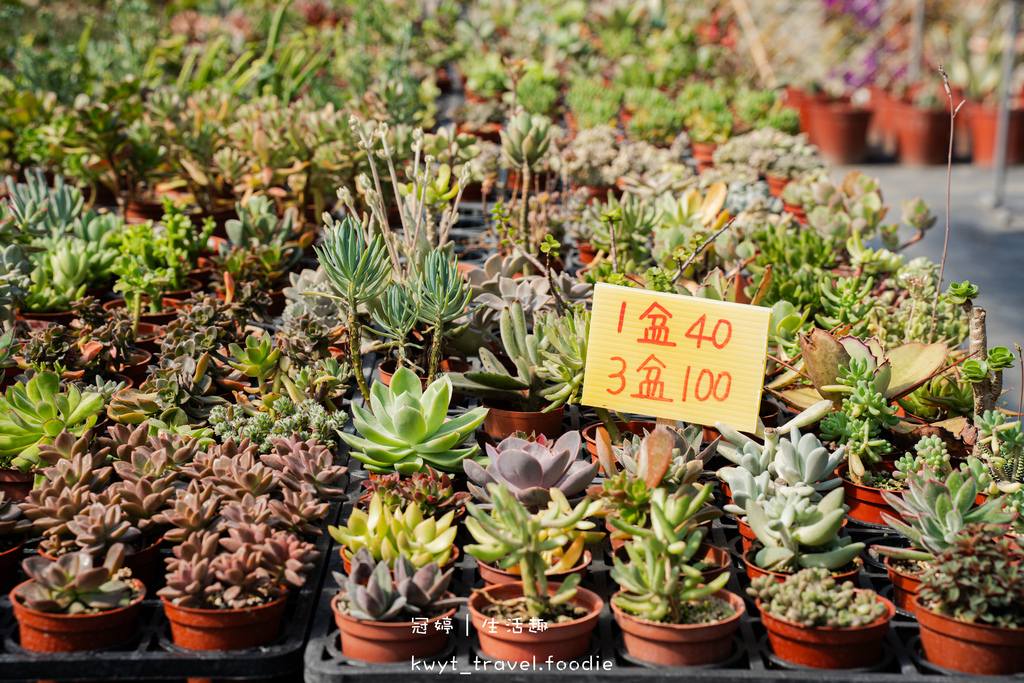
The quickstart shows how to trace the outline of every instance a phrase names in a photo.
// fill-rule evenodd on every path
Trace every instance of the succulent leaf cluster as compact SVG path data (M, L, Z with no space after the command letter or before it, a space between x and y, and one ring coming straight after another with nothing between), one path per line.
M274 414L261 410L247 410L237 405L221 405L211 408L209 420L215 434L220 441L248 439L258 447L260 453L271 453L275 448L274 444L277 439L295 437L302 440L316 439L325 444L334 442L348 417L344 411L329 411L317 400L310 398L297 403L288 397L283 396L274 401Z
M387 475L379 475L363 481L363 485L369 495L378 494L386 508L404 508L410 503L415 503L420 509L424 517L438 517L452 510L457 513L465 507L466 502L472 498L472 494L468 492L456 492L451 478L447 473L439 472L428 466L425 471L417 472L408 477L403 477L397 472Z
M133 586L119 578L119 572L124 556L124 548L120 545L114 545L108 551L102 564L98 564L90 552L75 552L66 554L54 561L37 555L25 559L21 566L32 581L18 588L16 597L28 608L36 611L72 615L107 611L128 605L136 594Z
M1002 628L1021 628L1024 624L1024 552L1015 540L1005 536L1006 526L981 523L967 526L961 532L921 575L921 589L918 596L919 603L929 609L962 621Z
M886 616L887 607L873 591L856 589L850 580L839 584L822 568L807 568L779 583L771 575L753 579L746 593L759 600L761 609L775 617L806 627L829 628L853 628L872 624Z

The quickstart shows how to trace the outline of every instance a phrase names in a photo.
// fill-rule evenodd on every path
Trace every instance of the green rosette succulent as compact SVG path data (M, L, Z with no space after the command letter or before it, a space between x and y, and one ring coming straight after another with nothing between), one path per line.
M374 383L370 397L372 412L353 404L353 423L360 436L342 434L342 438L353 448L352 454L372 473L386 474L396 471L403 475L410 475L429 467L448 472L462 472L462 461L479 453L477 445L459 448L486 418L487 409L479 407L446 421L452 391L451 380L442 375L423 390L419 379L412 370L402 367L396 371L388 388L380 382Z
M73 385L69 385L66 392L60 392L60 380L57 374L48 371L37 374L24 384L20 382L8 388L5 396L0 397L0 467L13 467L26 471L42 464L38 456L39 446L53 442L54 438L66 430L77 437L95 425L98 412L104 408L104 397L98 393L83 393Z

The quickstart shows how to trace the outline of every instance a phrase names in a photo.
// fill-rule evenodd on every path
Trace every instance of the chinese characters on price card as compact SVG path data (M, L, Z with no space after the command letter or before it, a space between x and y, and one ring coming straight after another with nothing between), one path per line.
M756 429L765 366L770 309L598 283L595 290L582 403L637 414L710 425L719 420L741 431L752 432Z

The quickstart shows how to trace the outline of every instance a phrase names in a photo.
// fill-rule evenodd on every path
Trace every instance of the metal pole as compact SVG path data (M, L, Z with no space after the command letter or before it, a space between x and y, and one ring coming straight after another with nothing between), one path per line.
M914 1L912 23L912 40L910 54L910 63L908 66L908 75L911 83L916 83L920 81L921 75L923 44L923 36L925 28L925 0L911 0Z
M993 205L996 208L1003 206L1005 195L1008 138L1011 92L1011 82L1015 57L1015 44L1018 31L1019 17L1019 0L1012 0L1008 3L1010 15L1007 27L1007 41L1004 48L997 124L993 179L994 184Z

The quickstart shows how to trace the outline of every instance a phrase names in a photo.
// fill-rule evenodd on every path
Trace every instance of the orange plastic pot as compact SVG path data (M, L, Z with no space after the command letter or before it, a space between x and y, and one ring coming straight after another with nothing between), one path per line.
M756 538L756 536L749 525L744 518L737 518L737 526L741 537L742 549L744 556L747 554Z
M71 311L37 312L28 311L19 311L19 318L25 320L30 320L66 326L71 324L77 317L75 313Z
M445 647L448 635L446 631L439 628L439 622L444 619L451 619L455 612L454 608L441 615L423 622L377 622L360 620L342 612L338 607L339 594L332 599L331 605L339 631L343 655L350 658L375 663L399 663L432 656L442 651Z
M881 494L881 489L867 487L853 482L846 478L848 464L844 464L837 467L836 474L841 478L844 491L844 502L849 508L848 517L852 519L878 525L887 525L881 514L885 512L893 516L897 516L896 512L884 499ZM893 471L894 467L891 463L881 463L880 467L889 471Z
M591 242L587 241L578 241L576 245L578 252L578 256L581 264L585 265L591 263L596 257L597 252Z
M745 611L745 604L743 598L722 589L713 596L729 603L734 611L733 615L721 621L709 624L680 625L654 622L639 618L620 610L612 599L610 604L616 621L622 631L624 644L629 654L645 662L666 666L696 666L718 663L728 658L732 650L733 636Z
M1024 672L1024 629L1007 629L963 622L935 612L918 603L916 613L920 629L920 636L923 652L929 662L943 668L978 675L1009 675Z
M144 301L143 306L143 311L140 317L140 321L159 326L167 325L178 317L178 310L181 306L182 302L172 298L162 297L163 312L155 314L146 312L149 310L148 303ZM121 308L125 308L125 299L116 299L103 304L104 310L111 311Z
M699 172L707 170L714 166L713 158L713 154L717 147L716 144L691 141L691 145L694 159L697 161L697 168Z
M141 594L131 604L116 609L89 614L70 615L40 612L24 606L17 596L21 588L29 584L31 580L19 584L10 592L10 599L19 627L20 644L24 649L36 652L71 652L109 647L125 640L131 635L134 621L141 607L141 603L145 595L145 587L136 578L132 580Z
M752 547L744 553L743 558L748 578L753 579L765 576L772 576L777 582L782 583L792 575L784 573L763 569L754 565L753 558L757 548ZM859 573L863 565L863 560L859 557L855 559L856 569L840 574L833 574L832 576L838 584L847 581L851 581L856 584Z
M161 596L165 614L170 623L173 642L180 647L191 650L210 651L239 650L266 644L277 636L280 619L285 607L286 596L264 605L243 609L202 609L177 606Z
M785 661L798 665L822 669L845 669L869 667L877 663L881 656L881 646L895 612L895 607L890 601L880 596L876 598L887 606L887 613L877 621L866 626L847 628L806 627L773 616L761 608L761 600L756 601L761 613L762 622L768 632L770 644L776 656Z
M495 440L503 439L517 431L540 434L550 438L558 438L563 433L562 424L564 407L560 407L549 412L517 411L508 409L507 404L484 400L483 405L488 408L488 413L483 423L484 431Z
M468 372L473 368L470 364L464 361L453 358L441 360L440 369L444 372L454 372L461 373ZM389 387L394 374L397 370L397 362L393 359L389 359L382 362L379 367L380 379L384 386ZM421 387L424 391L427 387L427 378L420 377ZM458 394L453 394L453 403L454 397Z
M23 542L16 546L0 553L0 587L6 587L15 582L23 553L25 543Z
M521 582L521 575L510 572L488 563L478 562L477 565L480 576L486 586L504 585ZM570 575L577 574L584 577L592 560L592 556L589 551L585 551L578 564L568 571L546 575L548 580L560 583Z
M784 188L791 182L790 178L768 174L767 173L766 179L769 190L771 196L776 197L781 197Z
M598 595L584 588L577 588L571 603L586 610L587 616L565 623L548 623L545 629L530 632L526 626L488 619L481 611L490 603L483 592L476 592L470 599L468 605L472 623L477 632L481 651L493 659L518 662L529 661L545 662L549 657L556 661L570 660L583 656L589 649L591 637L604 603ZM522 582L490 587L485 590L493 600L506 600L522 597ZM561 584L548 583L549 594L553 594Z
M893 567L891 563L891 558L885 556L884 561L889 578L893 586L893 600L897 607L907 612L914 614L917 610L917 603L916 599L921 587L921 581L918 575L903 572Z

